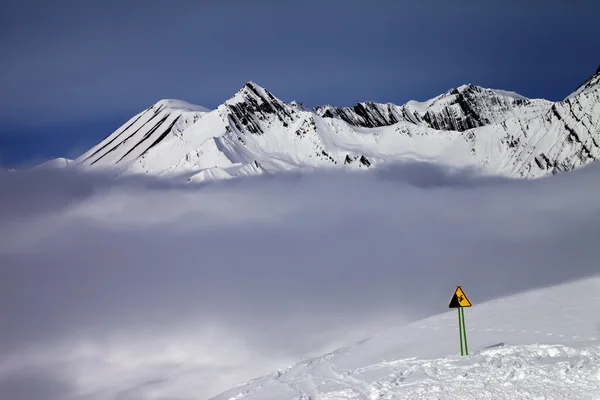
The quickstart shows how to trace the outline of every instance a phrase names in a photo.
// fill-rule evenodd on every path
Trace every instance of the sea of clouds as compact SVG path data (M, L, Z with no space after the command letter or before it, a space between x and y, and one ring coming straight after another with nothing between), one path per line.
M598 272L600 225L600 164L537 181L486 177L473 170L450 170L440 165L406 163L371 172L319 172L305 175L292 173L192 186L151 178L121 178L75 171L38 169L0 172L0 396L12 400L205 399L247 380L356 341L387 328L445 311L455 286L462 285L475 305L496 297L589 276Z

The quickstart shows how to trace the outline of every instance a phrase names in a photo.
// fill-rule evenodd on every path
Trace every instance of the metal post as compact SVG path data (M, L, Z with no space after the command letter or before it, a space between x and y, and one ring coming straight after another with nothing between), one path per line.
M461 314L462 325L462 329L464 340L465 352L467 356L468 354L468 349L467 342L466 331L464 315L464 308L460 306L459 310Z
M458 320L459 330L460 344L461 356L463 356L463 341L462 330L462 326L461 308L463 307L459 307L457 308L458 312Z

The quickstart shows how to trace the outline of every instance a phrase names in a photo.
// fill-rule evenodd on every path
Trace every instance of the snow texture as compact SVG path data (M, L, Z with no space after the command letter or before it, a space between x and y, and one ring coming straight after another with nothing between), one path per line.
M590 278L557 286L502 298L478 305L475 298L470 299L476 305L464 311L470 355L462 357L458 354L459 347L456 309L402 327L390 329L368 339L317 358L310 359L241 385L213 398L217 400L354 399L516 399L600 399L600 331L594 316L600 304L600 278ZM548 310L561 310L555 314Z
M429 161L457 167L474 166L487 173L512 177L534 178L571 170L598 160L600 156L600 70L563 101L554 103L541 99L530 99L513 92L466 84L424 102L410 101L402 106L367 102L344 108L321 106L310 110L298 102L285 103L254 82L249 82L231 98L213 110L176 100L162 100L132 118L105 139L71 163L73 167L115 169L117 174L151 174L180 177L191 182L208 179L228 179L238 175L228 172L228 167L245 166L244 175L291 170L311 170L316 168L373 167L390 162L407 161ZM251 167L255 163L262 165L259 169ZM363 161L358 164L351 162L357 159Z

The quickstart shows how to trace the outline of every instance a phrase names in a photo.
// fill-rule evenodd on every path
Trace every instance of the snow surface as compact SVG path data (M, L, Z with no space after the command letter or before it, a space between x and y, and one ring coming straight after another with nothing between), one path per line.
M145 174L176 176L191 182L205 176L214 179L229 179L231 174L211 171L198 175L201 171L216 168L223 170L235 165L247 165L258 162L266 172L323 168L372 168L392 162L418 160L445 164L455 167L472 166L480 169L483 173L513 177L535 178L575 169L600 159L600 85L594 84L600 77L597 73L576 92L564 101L555 103L541 99L528 99L514 92L463 85L424 102L411 101L401 106L368 102L350 108L320 107L310 110L296 102L285 103L254 82L249 82L232 97L212 111L177 100L162 100L135 116L97 145L75 160L72 165L82 168L116 169L120 175ZM346 161L363 156L369 163L356 164Z
M600 305L600 276L510 296L477 305L477 298L469 298L475 306L465 309L469 356L460 357L457 322L457 311L453 310L400 327L393 328L350 346L316 358L306 360L236 387L213 398L214 400L287 399L484 399L600 399L600 324L597 316ZM454 288L448 288L450 298Z
M491 90L495 93L501 96L510 97L514 98L515 99L526 100L527 98L513 91L509 91L497 89L489 89Z
M217 180L230 179L234 177L224 170L216 167L212 168L205 169L196 174L189 178L189 182L199 182Z
M64 168L68 166L73 160L60 157L58 158L52 159L42 163L36 166L35 168Z
M211 110L208 108L203 106L190 103L182 100L174 99L164 99L159 101L154 105L158 108L162 106L162 107L166 107L174 109L177 109L190 112L208 112Z

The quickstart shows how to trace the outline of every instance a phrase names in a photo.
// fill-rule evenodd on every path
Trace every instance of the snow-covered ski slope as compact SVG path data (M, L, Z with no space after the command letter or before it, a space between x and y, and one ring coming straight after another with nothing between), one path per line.
M600 276L510 296L477 305L477 298L470 298L474 306L465 310L469 355L461 358L459 348L458 318L456 309L403 326L390 329L368 339L317 358L306 360L236 387L213 398L214 400L359 399L363 400L388 399L600 399ZM449 300L453 289L449 288Z
M286 103L255 83L249 82L231 98L213 110L176 100L162 100L133 117L101 142L68 165L72 167L116 169L117 174L152 174L178 177L196 182L289 170L310 170L316 168L373 168L382 163L406 160L422 160L460 167L477 166L487 173L507 176L532 178L575 169L600 159L600 71L598 71L563 101L554 103L541 99L529 99L513 92L481 88L470 84L461 86L424 102L411 101L401 106L368 102L347 108L320 106L311 110L296 102Z

